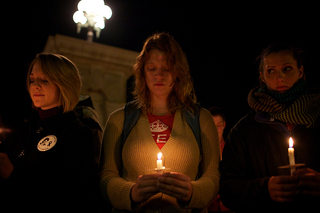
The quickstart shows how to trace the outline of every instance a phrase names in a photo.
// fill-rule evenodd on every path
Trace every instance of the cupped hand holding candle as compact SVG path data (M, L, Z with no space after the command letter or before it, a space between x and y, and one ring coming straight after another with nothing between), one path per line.
M136 182L132 188L131 193L131 198L134 202L139 203L145 202L147 200L151 197L159 192L158 185L157 187L159 176L160 178L161 174L148 174L144 175L140 175L137 179Z

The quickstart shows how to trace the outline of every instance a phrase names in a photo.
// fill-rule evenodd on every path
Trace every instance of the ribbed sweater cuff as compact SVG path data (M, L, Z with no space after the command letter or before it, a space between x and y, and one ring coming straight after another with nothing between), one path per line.
M194 208L198 206L201 201L201 193L199 189L199 186L196 185L198 185L196 181L191 181L191 184L193 188L193 191L191 199L189 203L188 208Z

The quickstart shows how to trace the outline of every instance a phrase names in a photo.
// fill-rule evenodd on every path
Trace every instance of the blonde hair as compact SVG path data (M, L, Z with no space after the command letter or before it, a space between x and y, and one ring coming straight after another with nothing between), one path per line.
M72 111L77 104L79 100L80 93L82 84L80 75L78 70L74 63L64 56L58 54L46 53L42 53L37 55L35 59L32 62L29 68L27 76L27 80L26 84L28 92L29 91L30 85L30 81L29 77L32 71L33 67L36 62L40 62L39 63L44 74L49 77L51 81L57 85L60 91L60 104L62 105L64 113Z
M149 89L147 88L144 70L145 63L149 56L150 50L157 49L166 53L168 60L168 64L170 65L172 74L173 75L174 85L172 92L169 95L167 99L167 106L170 112L172 112L178 109L187 110L194 112L194 110L198 109L195 105L197 101L194 90L192 79L190 75L190 71L187 59L185 54L182 50L180 46L171 35L161 32L163 33L156 33L149 37L145 42L142 50L140 54L137 58L136 62L133 68L135 79L135 87L133 93L140 106L146 110L151 107L151 101Z

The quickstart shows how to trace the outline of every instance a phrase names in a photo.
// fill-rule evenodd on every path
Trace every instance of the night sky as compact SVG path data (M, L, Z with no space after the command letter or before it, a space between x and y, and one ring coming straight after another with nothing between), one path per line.
M153 33L165 31L173 35L187 55L198 99L202 107L218 106L226 110L227 128L231 128L234 124L250 110L246 101L247 95L252 88L258 85L258 63L256 59L264 48L273 42L288 43L302 48L305 52L307 81L313 86L317 85L317 75L319 61L320 17L316 3L308 5L299 3L295 5L256 1L248 3L241 1L235 4L230 1L163 1L151 0L147 1L129 0L105 0L105 4L111 7L113 14L102 31L99 39L94 38L94 42L110 45L140 52L145 39ZM76 25L72 19L73 14L77 9L78 0L35 0L31 1L12 1L6 7L13 17L2 16L2 49L4 55L1 82L2 97L0 115L0 126L15 128L30 109L31 103L25 87L25 79L28 66L37 53L42 52L49 35L61 34L77 38L86 39L86 29L82 29L79 35L76 31Z

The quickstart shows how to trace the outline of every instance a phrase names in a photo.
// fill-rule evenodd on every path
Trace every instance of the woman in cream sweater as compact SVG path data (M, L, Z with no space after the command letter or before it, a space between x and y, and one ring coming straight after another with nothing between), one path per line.
M125 112L124 107L112 113L108 120L104 134L102 154L100 189L103 197L113 205L113 212L120 212L132 211L143 212L206 212L206 206L216 197L219 187L219 144L217 132L213 119L209 112L196 106L196 99L186 57L179 45L171 36L165 33L156 33L147 39L134 67L135 83L134 95L141 111L140 117L128 136L125 143L121 145L123 125ZM199 113L201 144L200 148L193 132L187 123L182 113L186 110ZM161 159L164 167L168 169L159 174L154 170L157 166L157 155L160 151L163 155ZM198 173L202 175L197 178Z

